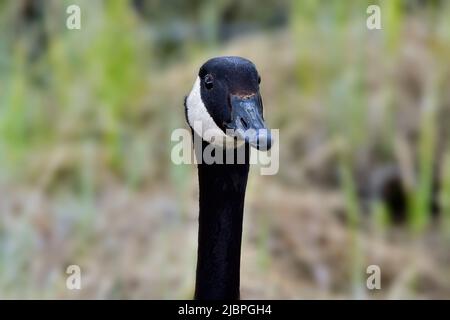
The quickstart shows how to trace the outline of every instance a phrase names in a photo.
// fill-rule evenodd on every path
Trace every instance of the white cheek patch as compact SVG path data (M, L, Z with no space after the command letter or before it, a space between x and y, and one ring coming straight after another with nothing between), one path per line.
M186 100L187 115L188 121L191 127L202 139L212 144L220 147L231 148L235 147L235 142L234 138L225 134L216 124L206 108L201 98L200 83L200 77L197 78L189 95ZM237 146L243 145L243 141L238 141Z

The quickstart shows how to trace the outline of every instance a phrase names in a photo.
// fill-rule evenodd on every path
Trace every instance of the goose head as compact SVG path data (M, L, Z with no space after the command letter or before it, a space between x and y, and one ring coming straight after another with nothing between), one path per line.
M192 130L205 141L221 147L230 148L246 143L260 150L267 150L271 148L272 142L272 137L265 123L263 115L263 105L259 87L261 80L254 64L245 58L231 56L229 57L219 57L208 60L200 69L192 89L185 101L185 108L187 121Z

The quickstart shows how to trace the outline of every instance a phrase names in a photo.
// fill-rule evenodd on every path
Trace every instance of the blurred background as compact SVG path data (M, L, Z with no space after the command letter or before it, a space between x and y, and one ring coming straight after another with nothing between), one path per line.
M218 1L102 0L0 0L0 299L22 298L105 299L190 299L193 295L195 276L198 207L197 171L195 165L173 165L170 159L172 129L185 127L183 98L191 89L201 63L213 56L238 55L251 59L259 70L268 126L280 129L280 172L274 176L261 176L255 166L250 175L246 200L241 270L241 296L245 299L381 299L450 298L450 41L450 1L389 0L329 1L222 0ZM66 289L66 268L73 263L81 267L82 291ZM73 3L81 7L81 30L66 29L66 8ZM371 4L380 4L382 30L368 30L366 7ZM381 270L381 290L366 289L366 267L375 263Z

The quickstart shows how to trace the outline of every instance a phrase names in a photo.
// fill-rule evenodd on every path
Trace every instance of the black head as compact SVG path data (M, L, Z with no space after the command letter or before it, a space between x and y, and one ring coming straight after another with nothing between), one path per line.
M261 79L254 64L245 58L237 57L218 57L209 60L200 68L196 82L186 101L186 112L189 125L193 128L195 120L201 122L204 130L217 130L216 135L224 135L228 138L242 140L259 149L268 150L271 146L271 135L264 122L262 101L259 89Z

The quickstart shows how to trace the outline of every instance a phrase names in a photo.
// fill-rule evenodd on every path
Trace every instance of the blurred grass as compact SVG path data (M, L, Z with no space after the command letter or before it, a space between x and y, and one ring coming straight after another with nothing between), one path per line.
M1 119L2 143L7 149L3 155L9 154L9 163L15 164L30 156L28 151L34 147L51 143L51 141L91 140L105 147L105 157L111 168L134 177L130 180L137 180L141 172L132 172L140 167L135 163L127 164L124 154L130 152L138 165L141 160L139 142L133 142L131 146L123 144L129 132L137 130L127 123L136 113L142 95L149 90L146 73L140 72L142 68L148 69L150 63L151 51L147 52L148 42L139 41L140 34L138 25L127 3L120 1L108 1L104 6L90 5L83 20L83 28L91 28L97 31L86 37L81 32L49 27L48 56L43 56L35 63L37 67L28 63L26 50L21 45L21 41L13 42L14 46L8 49L16 52L10 74L11 79L9 93ZM64 2L52 1L46 8L45 15L51 15L53 11L62 12L65 7ZM38 68L36 78L27 76L32 68ZM76 2L83 7L88 7L88 2ZM47 119L51 114L53 120L50 124ZM96 110L89 107L93 105L97 105ZM128 36L137 33L137 38ZM8 159L2 160L8 163Z
M344 165L353 168L357 166L357 156L362 149L373 144L370 130L371 122L368 105L367 80L370 62L366 54L367 46L370 41L387 49L382 54L386 59L380 60L381 68L391 70L400 60L403 38L406 30L404 20L406 2L398 0L392 1L361 1L350 8L342 1L330 1L326 3L316 1L294 2L292 13L293 29L297 46L297 71L298 87L303 95L318 96L327 107L327 118L330 131L329 139L343 140L351 149ZM419 132L418 153L418 171L417 184L409 196L410 207L409 223L414 231L418 231L428 225L429 219L436 151L437 110L439 91L440 84L434 82L426 86ZM396 89L395 79L386 73L379 75L382 88L381 96L386 97L377 108L383 110L384 128L379 141L381 155L386 158L393 158L395 150L394 137L401 129L391 120L397 118L399 93ZM365 21L361 13L368 4L381 4L383 32L381 38L374 35L381 35L381 31L370 32L364 28L355 28L356 24L364 25ZM435 3L430 3L426 10L415 4L411 4L410 10L418 7L418 16L428 14L430 19L438 19L443 13L435 10ZM446 65L444 72L448 72L447 64L442 59L440 50L431 53L441 61L432 66L440 75L439 66ZM445 45L447 35L435 40ZM328 55L320 54L321 50Z
M359 239L360 220L361 215L357 193L352 177L351 168L345 165L346 161L344 159L340 169L340 175L342 182L342 188L345 196L346 210L346 217L348 222L348 226L350 241L349 255L351 270L350 269L352 294L355 299L363 299L362 292L364 292L362 279L364 270L360 240Z
M450 156L448 151L445 156L444 163L443 186L442 191L440 195L442 206L443 217L442 218L442 231L450 241Z
M437 92L426 93L424 104L425 104L420 127L418 153L419 162L418 185L412 194L410 213L411 211L410 224L414 231L422 231L428 225L430 216L430 204L432 200L433 176L433 172L436 150L436 130L435 126L436 120ZM431 88L437 88L434 83Z

